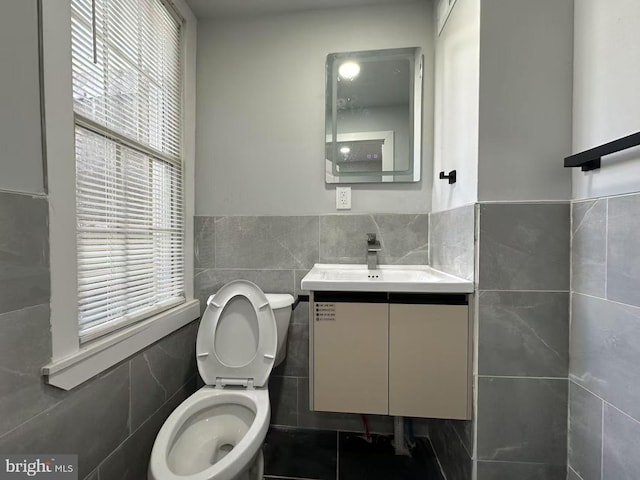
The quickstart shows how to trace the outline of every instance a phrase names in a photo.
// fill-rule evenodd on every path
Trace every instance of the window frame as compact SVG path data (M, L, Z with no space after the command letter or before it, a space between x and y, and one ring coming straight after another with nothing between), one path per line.
M186 302L132 325L104 335L92 341L81 344L78 325L77 306L75 160L75 125L72 94L71 41L71 5L69 0L39 0L40 22L42 43L40 47L44 129L49 205L52 361L41 369L47 383L68 391L201 316L199 301L194 298L193 242L195 138L195 83L196 19L184 0L161 0L169 9L173 8L183 20L183 136L184 254L184 281Z

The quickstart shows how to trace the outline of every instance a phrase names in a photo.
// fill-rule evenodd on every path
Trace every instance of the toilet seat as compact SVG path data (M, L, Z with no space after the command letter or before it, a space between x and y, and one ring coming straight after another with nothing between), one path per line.
M255 284L244 280L237 280L227 284L209 299L198 330L196 345L196 357L199 372L206 385L188 398L167 418L156 437L149 464L148 480L232 480L249 466L258 453L266 435L270 419L270 403L266 386L275 358L277 346L277 334L275 318L266 296ZM232 447L222 453L220 447L226 445Z
M239 385L253 387L263 387L267 382L275 359L277 347L277 334L275 318L266 295L254 284L245 280L236 280L225 285L207 301L207 309L203 315L197 336L196 347L197 364L202 379L209 385Z

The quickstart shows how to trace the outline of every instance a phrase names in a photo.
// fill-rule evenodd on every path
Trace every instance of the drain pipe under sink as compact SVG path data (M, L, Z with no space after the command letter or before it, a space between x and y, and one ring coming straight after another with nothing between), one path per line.
M404 417L394 416L394 438L393 442L395 450L395 455L399 455L410 456L410 452L407 443L405 439L404 430Z

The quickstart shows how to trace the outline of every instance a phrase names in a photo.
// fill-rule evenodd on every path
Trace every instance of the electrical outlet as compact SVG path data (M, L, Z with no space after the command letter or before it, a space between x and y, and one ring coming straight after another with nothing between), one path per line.
M351 187L336 187L336 210L347 210L351 209Z

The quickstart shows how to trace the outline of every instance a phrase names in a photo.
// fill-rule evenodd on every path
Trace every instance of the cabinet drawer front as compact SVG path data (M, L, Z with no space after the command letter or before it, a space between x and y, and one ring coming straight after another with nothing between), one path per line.
M389 414L394 415L439 418L468 419L470 415L469 328L468 307L463 305L414 305L392 304L390 308L389 339Z
M338 412L388 414L388 304L350 303L315 303L312 310L314 359L313 374L314 410Z

